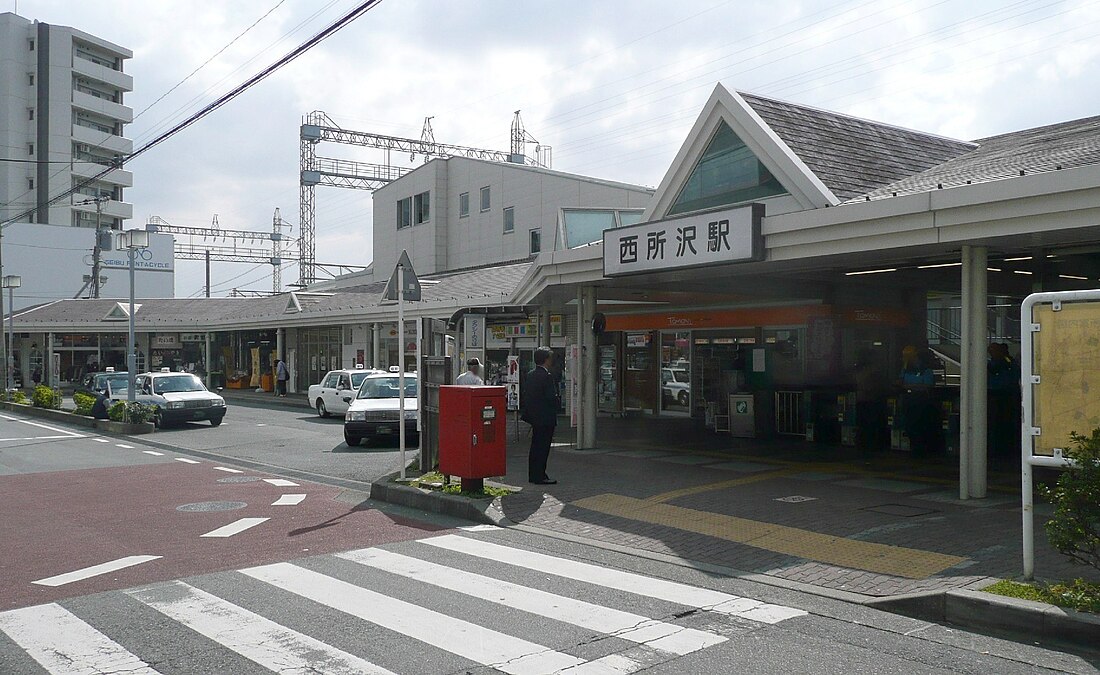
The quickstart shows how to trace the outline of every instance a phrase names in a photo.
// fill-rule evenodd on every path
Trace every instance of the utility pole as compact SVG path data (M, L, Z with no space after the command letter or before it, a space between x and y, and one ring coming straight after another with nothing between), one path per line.
M93 251L93 259L91 280L92 290L92 297L97 299L100 298L101 285L101 257L102 249L101 244L102 238L101 219L103 202L111 198L107 196L97 195L94 199L81 202L83 204L87 204L93 202L96 204L96 217L95 240Z
M205 255L205 276L206 280L205 289L205 297L209 298L211 294L211 279L210 256L210 250L206 248Z

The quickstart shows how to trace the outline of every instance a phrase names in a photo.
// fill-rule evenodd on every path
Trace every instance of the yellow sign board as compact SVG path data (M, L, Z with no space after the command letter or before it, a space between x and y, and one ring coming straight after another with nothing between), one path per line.
M1100 425L1100 302L1063 302L1058 312L1049 304L1037 304L1034 308L1034 321L1040 325L1040 330L1033 336L1034 372L1040 376L1040 383L1033 386L1033 425L1042 431L1034 443L1034 455L1054 456L1055 449L1069 446L1071 432L1087 435ZM1029 374L1024 373L1026 387Z

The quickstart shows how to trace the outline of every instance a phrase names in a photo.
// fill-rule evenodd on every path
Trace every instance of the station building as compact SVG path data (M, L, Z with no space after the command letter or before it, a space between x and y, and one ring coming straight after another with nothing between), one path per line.
M396 348L414 334L396 329L396 309L379 298L399 253L406 249L424 282L425 302L410 305L407 317L437 319L441 338L454 339L456 363L477 352L491 362L550 343L558 354L567 411L578 427L577 445L596 448L602 441L599 418L607 414L637 415L640 425L688 425L714 433L761 437L780 435L832 443L874 442L901 451L955 452L959 457L961 497L984 497L987 458L1013 441L985 434L990 414L1011 426L1011 396L988 391L988 349L1018 357L1020 300L1033 291L1096 288L1100 273L1100 116L974 140L958 140L726 89L717 86L656 190L525 167L461 159L433 160L375 193L375 263L369 271L273 298L150 301L135 315L149 352L189 333L210 336L210 371L259 373L275 352L288 356L299 390L335 363L395 364ZM85 301L65 301L16 314L16 332L64 349L65 333L110 334L104 318L114 310ZM483 317L489 331L471 341L466 317ZM922 400L920 415L913 415L912 399Z

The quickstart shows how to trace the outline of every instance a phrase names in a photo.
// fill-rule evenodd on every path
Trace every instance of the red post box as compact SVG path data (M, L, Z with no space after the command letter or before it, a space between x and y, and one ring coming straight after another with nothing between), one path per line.
M439 466L441 474L460 476L464 490L481 490L483 478L504 475L506 471L506 386L440 386L439 415Z

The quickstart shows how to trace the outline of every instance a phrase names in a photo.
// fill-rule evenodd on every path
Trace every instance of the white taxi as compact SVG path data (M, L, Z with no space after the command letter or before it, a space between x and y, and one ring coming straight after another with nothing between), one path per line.
M396 366L389 372L372 373L364 378L345 415L344 436L346 443L352 447L358 446L364 438L396 438L400 432L400 423L405 425L407 442L413 446L418 444L417 419L418 410L417 389L418 381L415 373L405 373L405 397L403 414L400 405L399 373Z
M362 364L358 364L355 369L346 369L334 370L327 373L320 383L309 386L307 395L310 406L314 408L320 417L328 417L332 414L342 414L347 411L350 402L364 379L369 375L380 371L365 369Z

